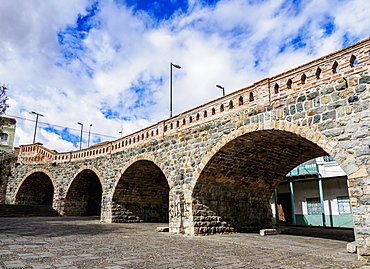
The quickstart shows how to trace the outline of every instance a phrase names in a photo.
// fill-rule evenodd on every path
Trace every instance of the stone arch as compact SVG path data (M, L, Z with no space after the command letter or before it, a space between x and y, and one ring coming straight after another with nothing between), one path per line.
M137 155L129 159L116 175L115 178L114 183L115 181L115 186L112 188L114 192L119 180L124 172L133 164L139 161L149 161L154 163L162 172L165 176L167 180L167 182L170 188L173 188L174 184L169 178L169 173L165 168L165 167L164 163L160 161L151 154L143 153L144 154Z
M47 170L43 169L36 169L27 173L20 183L15 193L15 204L40 205L52 205L53 201L54 192L56 188L55 180L51 174Z
M191 210L190 214L192 221L189 227L185 227L185 232L192 235L247 231L269 228L273 225L270 203L272 192L289 171L299 164L307 160L324 155L332 154L335 146L337 152L340 148L337 142L330 140L318 131L305 127L297 126L289 122L283 121L275 122L271 121L264 124L252 124L240 128L219 141L215 146L202 160L198 170L193 173L194 181L189 185L194 186L184 195ZM274 147L267 144L268 140Z
M91 166L82 166L74 175L72 180L66 190L66 193L62 203L62 207L61 214L69 216L97 216L101 215L102 196L104 192L102 181L97 169Z
M169 222L169 196L170 188L166 177L161 168L155 163L155 159L150 155L144 154L135 158L125 165L116 181L116 185L112 194L112 217L111 222Z

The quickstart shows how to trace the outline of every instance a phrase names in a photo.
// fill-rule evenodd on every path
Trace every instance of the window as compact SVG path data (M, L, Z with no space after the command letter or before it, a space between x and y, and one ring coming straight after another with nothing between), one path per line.
M322 214L321 202L320 201L319 197L314 197L316 198L306 198L307 204L307 209L308 215Z
M3 133L2 135L1 133L1 143L7 143L8 139L8 134L7 133Z
M279 93L279 85L276 83L274 87L274 92L275 94Z
M325 162L334 162L334 159L330 156L323 156L324 163Z
M350 201L348 196L340 196L342 197L337 197L338 205L339 214L351 214Z

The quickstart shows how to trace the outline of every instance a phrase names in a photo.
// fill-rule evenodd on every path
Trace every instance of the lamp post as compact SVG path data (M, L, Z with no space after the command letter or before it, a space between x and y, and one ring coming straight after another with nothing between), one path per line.
M90 137L92 124L90 124L88 136L88 148L90 144Z
M174 67L178 69L182 68L181 67L181 66L174 64L171 62L170 63L170 117L172 117L172 67Z
M41 116L43 117L44 115L41 114L33 111L31 112L36 115L35 129L34 131L33 144L35 143L36 135L37 128L38 122L38 117Z
M79 122L77 123L82 126L81 127L80 142L80 151L82 148L82 140L83 128L83 124Z
M225 88L224 87L220 85L217 85L215 86L221 89L222 89L223 93L223 96L225 96Z

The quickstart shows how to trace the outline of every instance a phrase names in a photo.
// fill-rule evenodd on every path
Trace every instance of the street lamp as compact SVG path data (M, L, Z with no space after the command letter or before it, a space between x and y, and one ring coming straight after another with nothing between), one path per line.
M82 126L81 127L80 142L80 151L82 148L82 140L83 128L83 124L79 122L77 123Z
M225 88L224 87L220 85L217 85L215 86L221 89L222 89L223 93L223 96L225 96Z
M90 124L88 136L88 148L90 144L90 136L92 124Z
M33 144L35 143L36 135L38 121L38 117L41 116L43 117L45 115L40 114L36 112L32 111L32 113L36 115L35 129L34 131Z
M170 117L172 117L172 67L174 67L178 69L182 68L181 67L181 66L174 64L171 62L170 63Z

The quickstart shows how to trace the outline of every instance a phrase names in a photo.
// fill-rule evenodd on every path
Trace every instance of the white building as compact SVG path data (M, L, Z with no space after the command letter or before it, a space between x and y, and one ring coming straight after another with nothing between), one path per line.
M352 218L347 183L347 176L337 163L328 156L317 158L302 164L291 171L275 192L276 197L272 203L272 209L276 221L276 212L278 212L278 222L290 224L338 227L353 227Z

